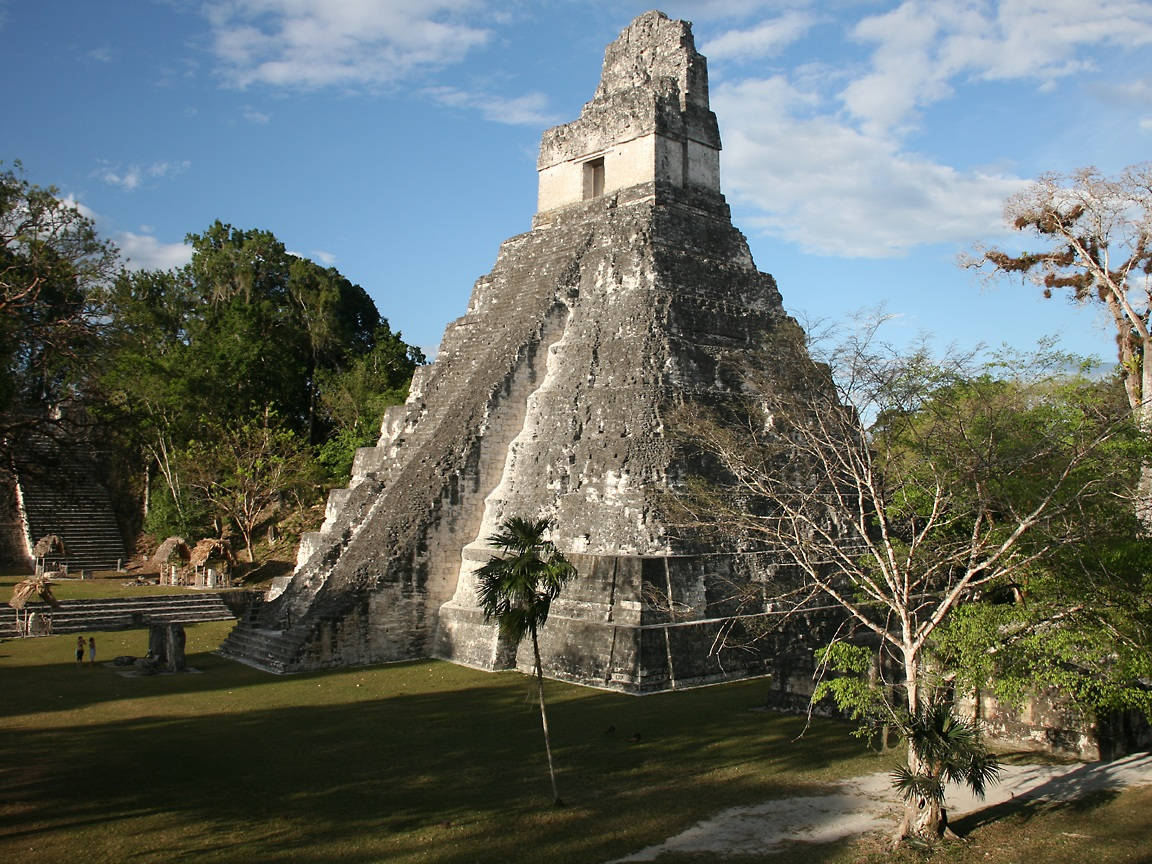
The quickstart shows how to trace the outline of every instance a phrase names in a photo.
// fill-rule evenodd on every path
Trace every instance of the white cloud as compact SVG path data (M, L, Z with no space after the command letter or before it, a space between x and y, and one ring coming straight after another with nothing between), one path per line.
M864 6L857 21L847 23L846 38L863 46L866 52L793 69L785 76L730 79L713 87L713 106L724 125L724 183L732 198L760 212L749 220L753 226L819 254L872 257L903 255L922 243L971 243L1004 235L1002 202L1026 183L1006 169L964 169L915 150L912 136L926 107L957 95L958 107L974 82L1026 81L1041 89L1056 89L1064 77L1091 70L1096 57L1127 52L1135 59L1152 43L1152 4L1144 0L1097 0L1088 11L1080 0L900 0L880 8ZM792 26L777 32L763 26L725 32L706 46L716 57L764 56L789 34L802 34L815 20L795 11L779 15ZM1135 74L1125 85L1096 93L1096 99L1126 103L1143 133L1152 131L1147 98L1152 82Z
M314 250L310 252L308 257L326 266L333 266L338 260L336 255L324 250Z
M744 60L775 55L800 38L812 27L816 19L807 13L792 11L748 29L727 31L708 41L700 49L711 61Z
M191 166L189 159L177 162L160 161L145 165L134 164L124 167L107 163L97 173L98 178L110 185L119 187L127 191L134 191L149 179L157 179L181 174Z
M66 206L74 209L89 220L96 221L98 217L95 211L80 202L71 195L58 199Z
M549 126L559 122L561 118L547 110L547 97L542 93L534 92L510 98L465 91L449 87L426 88L423 92L438 103L451 107L478 110L486 120L511 125Z
M271 119L271 115L254 109L249 106L245 106L243 110L243 117L247 121L257 125L268 125Z
M1020 179L995 173L961 171L902 149L896 139L853 127L832 116L814 111L819 99L778 77L722 86L716 89L712 104L725 123L725 185L735 199L759 209L764 215L751 218L754 226L820 254L871 258L903 255L916 245L941 242L970 242L1002 233L1002 202L1024 184Z
M695 21L716 20L746 18L765 9L777 8L784 4L777 0L694 0L694 2L679 3L675 4L675 11L665 8L672 17L680 17ZM803 0L786 5L805 5Z
M119 248L129 268L134 270L147 269L169 269L182 266L190 261L192 253L191 247L181 242L175 243L162 243L150 234L124 231L115 235L114 241Z
M480 5L476 0L334 0L214 0L205 7L212 31L214 51L230 81L241 88L256 83L307 90L333 86L353 87L386 85L401 79L418 67L458 62L473 48L488 41L490 31L474 26L461 14Z
M1062 78L1091 68L1091 59L1081 55L1089 48L1139 49L1152 43L1152 5L1143 0L1096 0L1087 11L1082 0L927 0L908 0L893 10L859 20L852 34L857 41L873 47L868 72L851 83L840 93L844 105L851 115L875 130L894 128L911 120L914 110L951 95L955 82L969 78L988 80L1033 80L1040 88Z

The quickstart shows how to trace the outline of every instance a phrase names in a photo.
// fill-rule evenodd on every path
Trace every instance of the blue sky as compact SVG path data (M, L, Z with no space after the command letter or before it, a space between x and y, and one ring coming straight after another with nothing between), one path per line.
M183 235L204 230L213 220L273 231L292 251L335 266L370 292L383 315L410 341L432 350L450 320L464 313L472 283L492 267L501 240L529 229L536 202L536 151L544 128L574 119L595 90L604 48L648 3L547 0L540 2L477 0L0 0L0 73L7 82L0 160L21 160L32 182L55 185L88 212L135 266L168 267L188 260ZM1041 299L1035 287L1003 282L989 287L956 266L956 256L980 242L1013 243L1001 220L1002 200L1035 175L1093 164L1109 174L1152 155L1152 3L1145 0L1005 0L1001 2L775 2L699 0L663 4L666 13L693 21L697 48L709 57L712 100L723 138L722 185L759 267L775 275L790 313L838 324L858 309L884 304L904 336L928 333L939 343L1032 345L1040 336L1059 335L1067 349L1112 358L1112 339L1095 312Z

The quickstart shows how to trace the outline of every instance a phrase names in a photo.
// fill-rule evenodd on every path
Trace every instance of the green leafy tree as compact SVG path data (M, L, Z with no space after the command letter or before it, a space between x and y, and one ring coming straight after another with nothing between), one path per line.
M936 652L937 638L956 609L990 591L1016 583L1065 556L1081 561L1096 520L1082 518L1085 512L1113 513L1117 499L1130 500L1137 480L1131 448L1139 437L1126 406L1119 410L1090 376L1069 371L1069 358L1049 351L982 362L962 355L936 359L926 349L900 353L878 342L875 321L825 355L826 373L795 349L791 368L774 361L746 371L728 403L709 411L685 412L676 420L689 440L728 480L690 488L681 503L684 530L716 530L734 536L776 565L776 577L748 598L767 614L784 616L806 606L830 604L879 646L881 670L894 670L899 703L888 706L890 715L917 718L948 682ZM904 823L928 834L939 829L943 821L913 813ZM827 384L793 389L780 383L782 367L792 379ZM919 754L909 745L909 772L922 774Z
M97 409L125 450L138 454L136 463L144 466L144 518L153 522L149 529L163 534L192 533L195 520L189 513L177 455L182 447L198 432L199 418L208 409L188 378L189 328L195 303L191 283L184 270L122 272L110 287L109 307L115 311L108 324L108 351L101 370L102 400ZM162 490L157 501L161 511L152 515L150 494L155 476Z
M222 425L206 419L203 425L209 437L189 442L185 457L185 474L188 482L217 515L232 522L240 532L246 547L249 562L254 562L253 533L272 508L295 491L307 490L315 483L315 473L307 448L296 433L286 427L269 408L260 416Z
M1011 252L995 248L983 249L963 262L972 268L988 267L993 275L1015 275L1031 280L1042 288L1045 298L1061 294L1080 306L1100 306L1112 324L1125 391L1136 422L1147 434L1152 434L1152 328L1149 317L1152 312L1152 162L1131 166L1115 177L1106 177L1091 166L1068 175L1045 174L1005 203L1005 221L1040 244L1038 249ZM1138 511L1144 530L1152 529L1152 463L1144 463Z
M546 623L552 601L560 594L564 586L575 574L575 570L546 537L549 525L548 520L528 520L512 516L502 523L498 532L486 540L500 552L477 570L478 600L487 620L497 619L500 635L516 647L526 635L531 637L540 711L554 803L560 803L555 776L545 704L543 675L538 640L538 629Z
M104 413L146 466L145 509L159 508L148 522L156 530L190 530L202 517L182 467L191 441L214 440L201 418L228 418L237 425L256 421L269 408L279 419L278 423L299 436L305 449L316 448L325 462L335 450L337 462L346 454L343 477L355 448L366 442L366 429L379 424L382 402L403 401L413 368L424 358L388 329L366 292L334 270L290 254L271 232L239 229L217 221L202 233L187 236L194 253L188 266L174 270L124 273L114 282L110 293L108 333L111 349L103 367ZM352 390L342 405L356 404L353 411L331 411L328 396L345 385ZM371 365L383 370L375 377L364 372ZM356 414L350 430L344 416Z
M319 449L319 459L331 479L339 480L348 478L356 448L373 445L380 436L380 422L386 408L406 401L413 372L427 360L420 350L403 342L400 334L392 332L386 321L382 320L375 334L375 343L370 350L348 360L346 368L322 372L319 381L321 413L331 432Z
M9 451L20 440L26 441L30 435L54 435L64 427L83 420L77 408L91 392L89 372L100 351L100 321L104 313L105 290L118 268L118 251L107 241L100 238L91 219L81 213L77 206L60 198L58 189L33 185L24 176L19 163L0 174L0 404L0 446ZM35 454L23 452L24 461Z

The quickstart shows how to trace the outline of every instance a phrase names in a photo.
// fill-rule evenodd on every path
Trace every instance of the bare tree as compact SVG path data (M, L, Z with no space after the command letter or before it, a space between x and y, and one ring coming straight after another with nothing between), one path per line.
M963 262L973 268L989 266L993 274L1018 274L1042 286L1045 298L1064 291L1075 304L1102 306L1112 324L1129 404L1140 428L1152 435L1152 331L1148 317L1152 308L1152 162L1128 167L1116 178L1105 177L1092 166L1068 175L1046 174L1005 203L1005 219L1017 230L1029 233L1044 246L1036 251L1007 252L999 249L983 249ZM1152 529L1152 465L1143 465L1137 511L1145 531Z
M796 582L768 586L769 609L785 614L801 602L830 604L881 647L882 668L897 668L899 704L884 701L894 723L907 732L938 716L938 678L930 663L933 636L957 606L991 587L1021 582L1055 550L1078 542L1086 528L1082 511L1122 490L1130 471L1127 461L1096 458L1131 424L1098 394L1098 382L1066 371L1065 357L1038 354L1013 367L961 355L935 360L926 349L903 354L878 342L876 320L824 356L825 367L810 363L782 371L777 357L744 371L740 395L712 410L682 414L679 425L728 481L701 485L687 492L682 502L685 529L727 531L754 545L779 573L792 573ZM903 783L902 792L912 792L900 833L937 834L947 822L942 798L921 794L931 783ZM930 764L909 737L907 777L941 777L939 759ZM958 776L990 767L972 750L976 762L957 767ZM781 379L804 380L825 386L780 386Z

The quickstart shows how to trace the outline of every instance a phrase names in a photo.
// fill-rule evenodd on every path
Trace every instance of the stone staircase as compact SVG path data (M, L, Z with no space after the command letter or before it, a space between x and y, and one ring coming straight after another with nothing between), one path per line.
M309 635L309 627L295 627L284 630L269 629L249 624L242 624L233 629L217 651L219 655L271 673L282 674L299 670L298 657Z
M234 619L235 615L218 592L192 594L160 595L105 599L65 600L55 609L39 603L30 607L33 611L46 611L51 613L53 634L62 634L82 631L113 630L164 622L192 624L201 622ZM15 610L4 604L0 606L0 638L13 638L18 636Z
M301 616L297 616L280 600L269 601L262 599L251 604L247 612L217 650L218 654L258 669L276 674L288 674L315 667L304 661L305 656L315 650L314 638L318 627L341 620L340 612L349 602L349 596L327 597L328 602L319 603Z
M14 461L26 533L31 544L48 535L60 536L64 545L63 554L45 558L46 570L60 569L63 564L73 574L82 570L113 570L127 556L108 490L96 481L91 461L96 456L85 445L77 444L68 449L60 442L39 436L24 443L24 452Z

